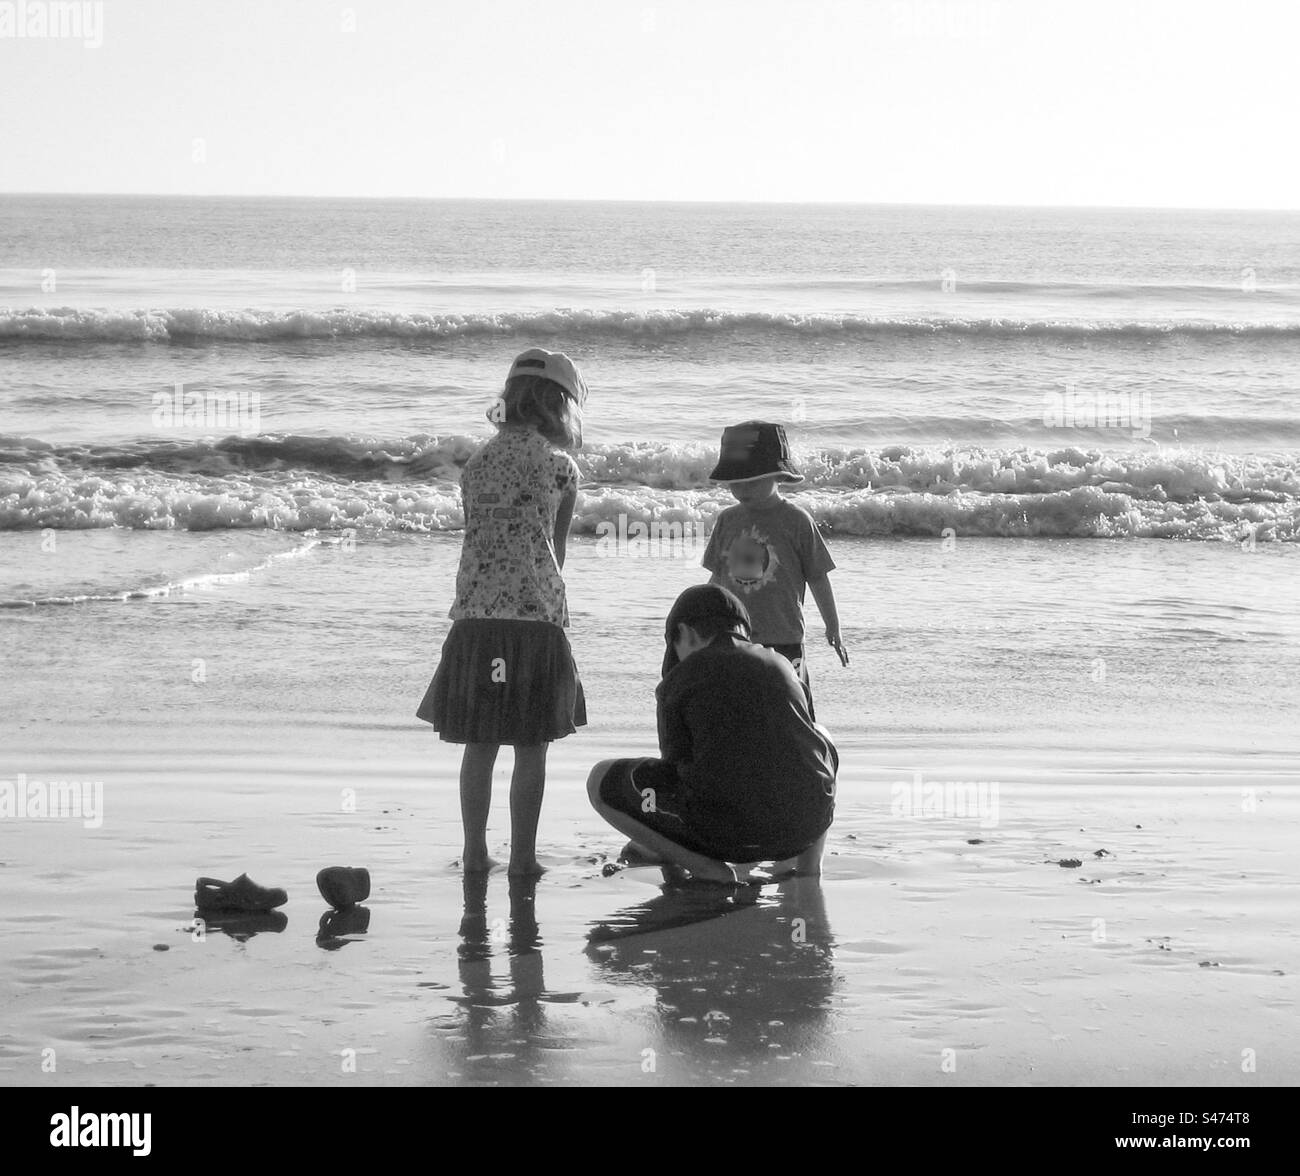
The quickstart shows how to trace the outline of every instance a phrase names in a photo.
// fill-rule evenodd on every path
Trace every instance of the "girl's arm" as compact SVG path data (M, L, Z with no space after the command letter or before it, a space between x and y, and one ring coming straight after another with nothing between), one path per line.
M813 596L826 627L827 641L836 651L843 665L848 665L848 656L843 646L836 602L828 574L808 582L808 586Z
M560 569L564 568L568 536L576 503L577 491L575 484L564 496L557 509L554 533L554 545L557 563Z

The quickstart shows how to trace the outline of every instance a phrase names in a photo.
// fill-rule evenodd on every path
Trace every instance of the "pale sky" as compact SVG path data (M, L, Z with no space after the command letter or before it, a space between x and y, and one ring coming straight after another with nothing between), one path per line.
M1299 86L1300 5L1294 0L867 0L776 2L769 0L353 0L104 0L82 38L19 37L50 3L0 0L0 191L1125 205L1300 209Z

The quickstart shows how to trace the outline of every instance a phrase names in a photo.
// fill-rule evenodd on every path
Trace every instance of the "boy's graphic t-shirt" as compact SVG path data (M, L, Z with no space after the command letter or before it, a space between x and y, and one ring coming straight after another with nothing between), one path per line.
M456 597L449 614L452 619L509 619L543 621L567 627L568 615L565 588L554 545L554 528L559 508L566 495L576 493L580 475L572 457L530 428L504 427L468 460L462 474L461 487L466 516L466 528L457 576Z
M799 644L804 640L803 602L807 583L832 571L836 566L810 514L783 498L771 506L754 509L740 503L722 512L710 535L702 563L705 568L719 577L721 585L739 596L751 615L753 641L768 645Z

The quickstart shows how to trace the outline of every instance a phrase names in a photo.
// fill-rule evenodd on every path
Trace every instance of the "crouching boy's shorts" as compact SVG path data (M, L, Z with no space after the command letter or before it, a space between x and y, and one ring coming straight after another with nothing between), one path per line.
M654 758L614 760L599 785L600 798L606 804L684 848L715 860L737 863L783 860L798 856L808 845L780 846L747 840L734 826L713 828L692 811L688 791L672 763Z

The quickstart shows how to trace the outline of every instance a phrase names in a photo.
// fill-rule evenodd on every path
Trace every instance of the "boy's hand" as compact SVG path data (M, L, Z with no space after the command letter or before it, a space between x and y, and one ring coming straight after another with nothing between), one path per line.
M828 574L824 574L820 577L809 581L808 585L816 602L823 621L826 626L827 641L835 650L840 659L842 666L848 666L849 660L841 640L840 621Z

